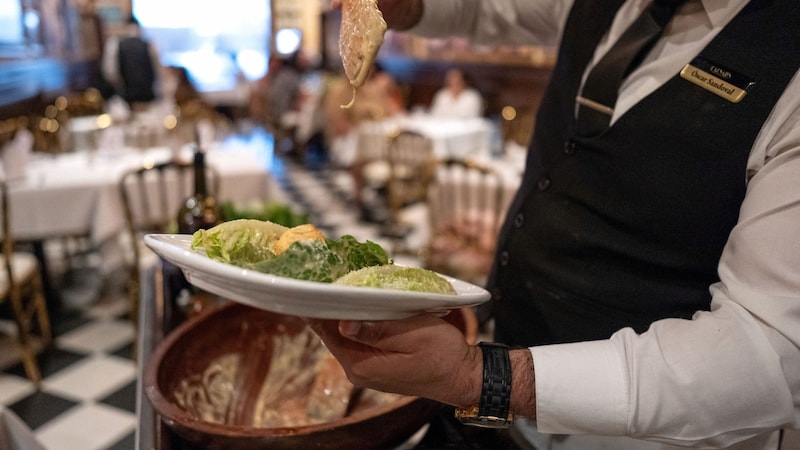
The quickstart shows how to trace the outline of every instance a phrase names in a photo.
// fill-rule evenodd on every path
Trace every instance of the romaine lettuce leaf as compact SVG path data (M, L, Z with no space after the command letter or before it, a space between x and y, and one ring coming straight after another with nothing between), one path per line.
M381 246L371 241L359 242L351 235L346 235L338 239L296 241L278 256L273 253L274 244L287 228L271 222L243 219L223 223L207 230L200 230L193 235L192 249L203 248L208 257L223 262L258 271L296 279L324 282L331 282L349 272L370 266L387 264L390 262L386 252Z
M253 266L254 270L286 277L304 280L323 282L331 282L349 272L370 266L388 264L389 259L384 249L374 242L368 241L363 243L359 242L352 236L347 235L337 240L328 239L324 242L319 240L312 240L295 242L281 254L271 259L263 261Z
M192 249L202 248L208 257L219 261L244 267L275 257L272 249L274 243L282 233L289 228L267 221L241 219L222 223L207 230L200 230L194 233L191 245Z
M350 272L335 280L334 284L353 286L368 287L425 292L431 293L452 294L456 293L450 282L435 272L430 270L416 267L399 266L392 264L377 266L373 266Z

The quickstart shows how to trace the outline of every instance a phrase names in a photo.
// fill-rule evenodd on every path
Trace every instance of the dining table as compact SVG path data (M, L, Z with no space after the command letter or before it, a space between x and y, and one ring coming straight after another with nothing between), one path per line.
M424 113L412 113L382 120L364 122L359 125L358 134L368 139L378 136L387 138L399 131L404 130L416 132L432 139L434 155L438 158L463 157L490 153L494 144L493 139L496 138L497 128L493 122L487 118L482 117L468 118L454 118L440 117Z
M441 117L422 112L416 112L376 121L361 122L358 127L355 154L355 159L366 162L363 171L365 177L371 185L382 185L389 177L388 151L391 138L401 131L411 131L431 139L433 156L437 160L457 159L474 162L491 168L502 175L508 203L519 185L524 167L524 149L520 149L511 142L503 143L498 124L485 117L463 118Z
M46 279L48 268L45 243L66 238L81 238L89 249L97 250L103 259L104 271L123 263L118 238L127 227L119 186L120 179L127 171L175 158L191 160L193 148L190 144L176 150L165 146L145 148L119 147L60 153L32 153L23 178L7 181L11 211L10 226L15 241L32 243ZM275 189L270 176L271 150L241 139L230 139L208 144L206 162L219 178L219 201L231 201L237 204L268 200ZM50 290L50 296L58 296Z
M81 152L51 155L47 154L35 155L29 165L25 179L9 182L9 199L12 208L11 229L16 240L25 241L67 236L85 236L99 244L120 232L126 226L118 185L125 171L171 159L173 154L167 147L155 147L144 150L123 149L111 151ZM269 194L269 172L264 161L251 152L220 146L207 151L207 163L220 177L220 199L241 202L266 199Z

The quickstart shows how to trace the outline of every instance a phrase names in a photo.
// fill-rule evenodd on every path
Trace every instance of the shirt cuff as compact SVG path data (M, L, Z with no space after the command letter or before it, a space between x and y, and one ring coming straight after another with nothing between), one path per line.
M557 434L627 435L628 409L628 378L622 358L610 340L531 347L534 365L538 432Z

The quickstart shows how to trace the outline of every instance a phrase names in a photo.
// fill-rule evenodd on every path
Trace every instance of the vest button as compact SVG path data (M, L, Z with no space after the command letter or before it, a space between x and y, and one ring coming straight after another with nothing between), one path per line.
M517 228L521 228L524 223L524 217L522 213L518 214L514 217L514 226Z
M575 142L571 140L567 140L565 143L564 148L564 154L569 155L570 155L574 154L576 150L576 146Z
M500 257L500 261L499 262L501 266L507 266L509 262L510 256L508 252L509 251L502 251L499 256Z
M541 177L537 182L537 186L538 190L543 191L547 189L550 185L550 179L546 177Z

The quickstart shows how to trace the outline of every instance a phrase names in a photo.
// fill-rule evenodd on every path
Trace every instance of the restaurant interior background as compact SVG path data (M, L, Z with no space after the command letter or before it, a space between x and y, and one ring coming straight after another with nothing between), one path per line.
M384 215L367 216L353 202L353 167L339 167L328 158L325 140L294 142L285 153L275 140L287 136L252 116L251 99L257 82L268 75L269 58L300 51L312 67L304 76L304 87L319 94L327 79L343 76L338 44L340 13L329 9L327 0L7 0L0 3L0 147L12 212L11 231L20 251L35 253L40 266L54 339L49 345L35 347L42 381L33 383L9 335L0 339L0 423L10 426L10 414L22 420L22 426L48 449L145 449L154 438L152 428L143 436L142 366L150 348L142 346L143 320L131 315L130 286L122 254L127 222L118 187L121 176L130 168L181 154L201 135L196 128L178 137L164 119L177 117L174 107L115 116L111 100L98 97L95 90L105 41L123 33L128 17L135 16L158 52L160 65L185 67L214 127L205 143L210 170L219 176L223 200L243 209L256 204L282 204L298 215L305 215L327 233L375 240L412 264L427 265L432 233L425 197L401 204L412 228L398 238L400 221L386 198ZM390 31L378 57L381 65L400 86L406 108L402 117L359 132L362 141L387 138L405 127L427 136L436 159L458 159L486 165L503 180L518 180L522 170L522 153L531 131L533 117L554 60L553 48L475 46L461 39L430 40ZM468 76L485 101L482 117L472 121L435 121L425 113L450 68L458 68ZM24 157L28 173L11 180L11 146L20 129L30 130L32 153ZM0 305L0 331L8 331L10 314L6 301ZM506 203L516 186L513 181L502 187L498 202ZM384 172L372 166L368 181ZM175 213L182 198L168 207ZM372 194L386 195L385 185ZM143 279L141 291L153 288Z

